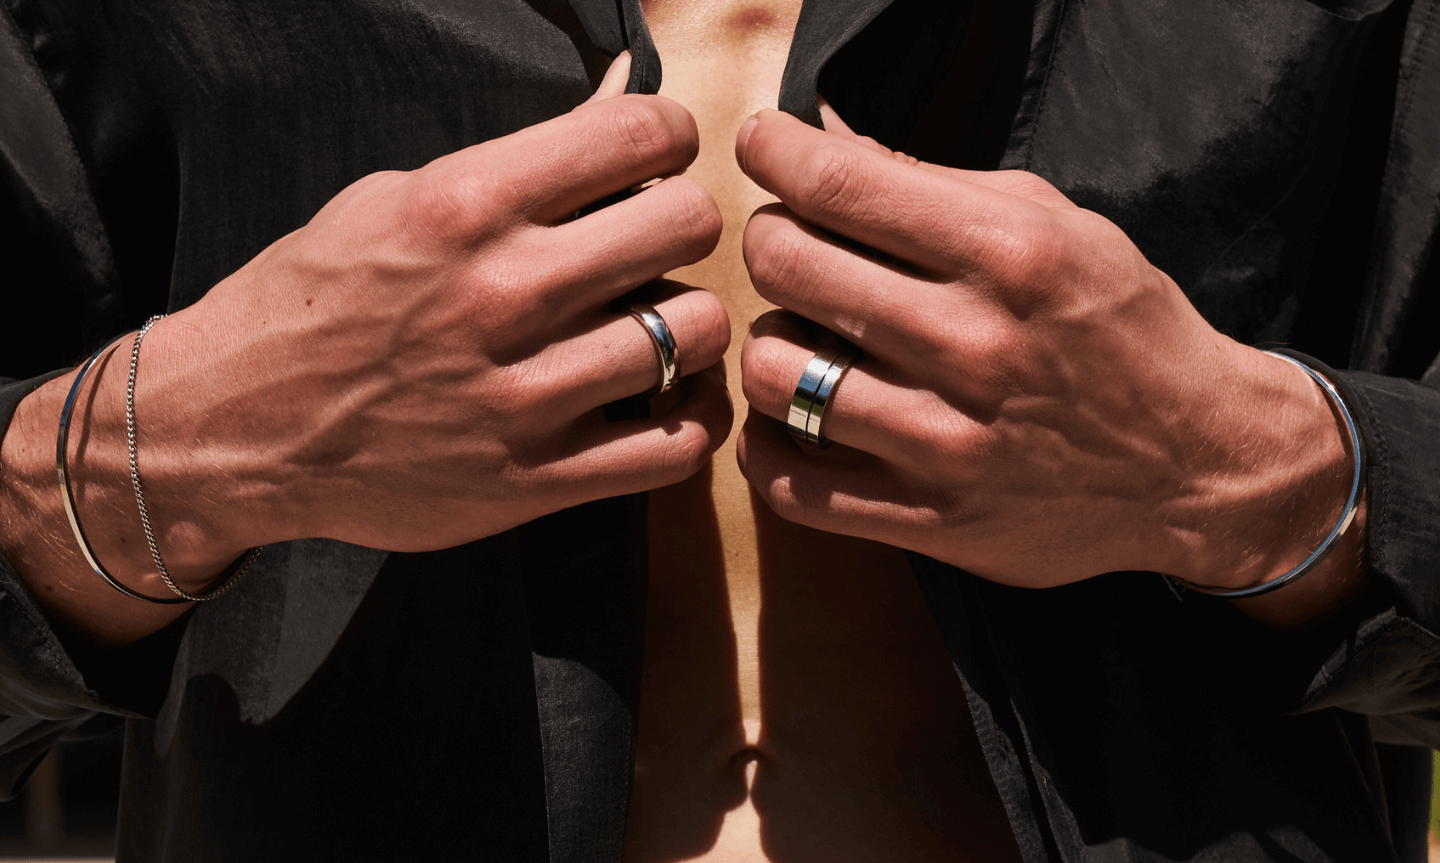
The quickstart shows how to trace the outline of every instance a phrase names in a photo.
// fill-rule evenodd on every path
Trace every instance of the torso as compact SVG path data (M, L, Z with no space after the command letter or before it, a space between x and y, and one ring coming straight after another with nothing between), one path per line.
M649 506L650 580L639 740L626 853L627 861L1018 860L1018 854L978 743L961 688L901 551L883 545L806 529L777 519L751 491L736 467L734 432L706 471L684 484L652 492ZM733 157L734 134L750 113L775 105L800 0L644 0L645 12L664 67L661 93L685 105L697 118L702 150L688 174L712 192L726 220L722 240L712 256L671 276L717 293L729 311L735 335L726 360L732 398L743 421L739 352L750 321L771 307L753 291L739 248L747 216L772 198L740 174Z

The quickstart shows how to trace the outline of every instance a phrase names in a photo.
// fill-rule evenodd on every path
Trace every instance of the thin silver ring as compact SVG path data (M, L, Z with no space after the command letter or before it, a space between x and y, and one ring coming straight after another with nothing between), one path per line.
M674 387L680 376L676 343L672 333L661 316L652 305L641 303L633 303L627 307L627 312L644 327L654 346L660 364L661 378L660 383L645 394L653 396L663 394Z
M788 409L787 424L790 434L798 440L808 440L807 428L809 416L818 388L839 352L822 347L808 362L797 384Z
M821 426L828 403L841 378L856 358L854 354L847 352L841 352L830 365L816 390L806 424L806 438L812 443L822 448L830 446L832 442L822 437Z

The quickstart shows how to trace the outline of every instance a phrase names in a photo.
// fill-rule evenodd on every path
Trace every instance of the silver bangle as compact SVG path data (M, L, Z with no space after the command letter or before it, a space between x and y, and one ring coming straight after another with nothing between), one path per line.
M94 573L119 592L132 598L155 604L177 604L193 601L183 596L179 598L157 598L135 591L110 574L99 561L78 518L78 512L71 485L67 456L69 431L74 407L84 379L99 358L126 336L122 335L107 343L96 351L81 365L64 402L57 432L56 451L56 465L63 505L75 539L85 560ZM230 566L218 578L218 586L196 598L210 598L226 588L248 568L258 553L257 548ZM127 395L127 424L133 428L133 398ZM132 350L131 385L133 389L134 368ZM138 479L131 461L132 480ZM132 431L132 460L134 455Z
M1349 496L1341 517L1318 547L1297 566L1280 577L1253 587L1235 590L1218 589L1200 586L1172 576L1171 580L1183 587L1202 594L1228 599L1255 597L1274 591L1296 580L1313 569L1326 558L1336 542L1352 525L1361 502L1365 467L1365 447L1363 439L1351 413L1334 384L1306 364L1286 354L1274 351L1264 351L1298 367L1311 377L1333 404L1344 422L1353 456L1354 468Z
M79 521L70 481L67 459L68 437L73 408L84 379L96 361L120 340L121 336L101 347L82 364L72 384L62 409L57 435L57 469L64 507L75 539L86 561L94 573L100 577L116 590L130 597L157 604L177 604L185 600L166 598L154 598L133 590L111 575L99 562Z
M249 569L260 553L260 547L251 549L217 578L209 589L199 593L190 593L176 585L163 561L153 530L145 500L138 468L136 427L134 403L135 384L142 340L153 325L166 316L158 315L150 318L137 333L133 342L126 391L126 428L130 475L146 540L158 572L164 583L179 599L156 600L149 597L142 597L153 602L174 603L184 601L196 602L217 598L231 588Z

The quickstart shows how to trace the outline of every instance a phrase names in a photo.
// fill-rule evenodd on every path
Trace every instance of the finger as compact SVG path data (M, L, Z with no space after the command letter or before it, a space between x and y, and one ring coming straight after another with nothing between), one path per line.
M658 278L672 270L701 260L713 251L721 235L721 211L704 187L685 177L672 177L631 197L572 222L533 234L534 246L525 254L516 256L515 281L534 284L537 309L543 309L546 322L572 316L583 308L595 308L642 284Z
M907 367L918 358L948 357L951 362L969 363L968 357L958 355L966 345L965 335L982 327L991 314L987 304L971 292L960 291L882 261L802 221L782 205L774 204L757 209L745 228L742 245L749 275L758 293L770 302L799 314L856 343L868 353Z
M698 132L691 114L679 104L660 96L622 95L583 105L551 120L435 160L415 174L416 190L408 216L437 234L461 240L530 223L552 225L565 221L586 205L650 180L682 172L698 154Z
M963 403L952 402L875 357L865 356L852 363L835 386L824 411L821 437L876 456L889 463L923 473L939 459L959 464L981 453L987 437L984 426L963 411ZM741 350L742 390L749 405L777 421L785 421L803 373L819 346L790 315L770 312L755 321Z
M604 313L588 331L543 350L522 373L539 385L536 409L550 409L571 418L608 403L652 390L661 382L661 367L654 343L646 327L623 310ZM675 339L678 371L682 377L710 367L722 359L731 339L730 321L722 303L708 291L671 282L660 284L619 301L622 305L631 299L652 304Z
M751 410L737 440L737 458L742 474L774 512L787 520L818 529L875 540L922 551L942 522L940 505L934 503L907 478L873 456L848 452L838 447L822 451L800 445L790 438L784 426L767 416Z
M861 145L884 156L894 155L892 151L871 137L858 134L844 121L830 103L822 96L817 96L817 105L824 129Z
M531 158L550 168L540 186L533 191L541 203L531 209L532 218L541 224L555 224L569 218L577 210L593 202L651 180L682 172L698 155L698 132L694 119L684 107L662 96L622 95L584 106L550 122L561 123L555 138L545 142L552 149L539 151ZM529 197L522 191L515 196L522 204ZM516 141L522 147L530 142Z
M737 159L748 176L803 218L829 230L906 261L930 273L952 275L967 268L994 269L1015 256L1034 254L1035 237L1049 237L1054 227L1050 207L976 183L955 170L929 171L885 156L855 142L817 130L790 116L767 110L746 122L737 141Z
M728 435L733 421L733 410L720 368L715 366L688 377L678 386L679 397L662 416L618 422L606 422L597 410L582 418L572 429L573 444L566 456L538 470L539 478L574 498L566 506L598 498L646 491L682 481L701 469Z
M950 176L1050 206L1072 208L1076 206L1052 185L1037 175L1025 171L1013 170L975 171L948 167L920 161L914 157L888 148L874 139L855 132L823 96L817 96L817 105L825 131L837 134L843 138L854 141L880 154L939 176ZM747 134L742 126L741 139Z
M632 56L629 50L624 50L612 62L594 94L582 104L586 105L621 95L625 92L631 66Z

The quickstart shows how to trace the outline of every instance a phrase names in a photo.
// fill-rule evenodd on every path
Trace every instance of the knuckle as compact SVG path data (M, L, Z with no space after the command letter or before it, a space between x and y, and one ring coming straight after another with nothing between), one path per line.
M742 391L748 402L757 405L781 405L791 396L793 388L787 389L783 382L787 379L785 373L786 366L784 361L785 353L783 343L777 340L764 338L751 340L746 346L742 356Z
M1034 200L1039 199L1047 199L1059 194L1053 185L1038 175L1028 171L1012 169L996 172L995 177L1002 182L1009 193Z
M942 486L930 486L921 495L933 521L931 527L944 531L966 530L981 522L985 516L988 497L983 490L983 485L978 480L982 472L972 466L972 461L960 462L972 468L961 471L961 475L967 477L965 481L951 481ZM980 451L984 451L987 445L977 442ZM985 457L971 454L970 459ZM964 458L963 452L953 457Z
M485 397L485 407L488 413L504 427L514 428L532 425L546 401L544 389L539 373L534 369L522 365L513 367Z
M363 176L349 185L335 197L335 201L347 201L353 198L369 198L383 195L398 182L403 182L406 176L406 172L396 171L380 171Z
M501 256L477 266L471 273L464 298L470 309L470 326L477 339L497 352L503 352L532 328L530 321L544 316L549 295L541 289L540 282L544 277L540 269L508 256Z
M402 218L426 234L444 239L463 241L486 234L491 227L495 216L504 206L495 193L496 185L478 171L470 170L463 171L437 167L424 169L415 173L413 183L402 210Z
M776 514L787 521L804 526L824 529L828 518L826 510L815 490L808 491L791 474L779 474L764 485L761 496Z
M692 350L703 359L718 359L729 346L731 335L730 321L723 303L714 295L706 291L699 291L692 297L688 318L685 323L691 334Z
M809 153L803 162L801 174L804 178L797 192L799 203L803 206L819 212L839 213L848 209L856 199L863 199L863 175L857 155L848 149L833 145L822 145Z
M752 485L769 507L782 518L794 522L799 520L802 508L793 483L793 477L783 474L771 478L767 481Z
M614 110L609 113L611 131L628 158L637 164L646 164L672 151L677 143L675 126L652 99L623 99L613 101Z
M800 233L775 224L746 233L744 251L752 281L762 295L799 286L803 282L806 259Z
M963 490L953 490L934 495L930 505L936 523L934 527L942 531L961 531L971 528L981 521L981 514L977 495Z
M677 433L666 436L656 455L656 466L660 475L670 484L684 480L698 472L710 456L709 437L705 430L697 427L683 429Z
M984 265L1002 285L1017 290L1022 298L1046 294L1057 282L1063 269L1064 249L1053 218L1047 213L1034 213L1015 224L1002 229L992 229L985 245Z
M666 223L672 227L671 239L677 247L676 252L696 252L702 255L711 251L718 242L722 227L722 217L718 206L707 190L698 183L684 176L667 179L662 185L665 189Z

